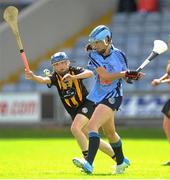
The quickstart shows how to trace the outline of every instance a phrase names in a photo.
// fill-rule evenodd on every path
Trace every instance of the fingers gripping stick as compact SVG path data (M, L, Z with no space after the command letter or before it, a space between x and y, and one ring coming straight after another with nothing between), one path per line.
M137 80L139 76L138 72L136 71L128 70L130 71L126 71L125 76L126 77L132 80Z
M13 6L10 6L6 8L3 15L4 19L10 27L12 31L15 36L17 44L19 48L21 57L24 63L24 65L27 71L31 71L30 70L27 58L26 57L23 46L20 35L18 25L18 20L17 22L18 16L18 10L17 8Z

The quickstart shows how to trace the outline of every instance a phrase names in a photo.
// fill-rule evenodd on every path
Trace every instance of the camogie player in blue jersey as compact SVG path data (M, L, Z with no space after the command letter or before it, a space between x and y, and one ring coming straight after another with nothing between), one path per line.
M140 73L128 70L127 65L127 60L124 54L119 50L114 47L112 43L112 37L110 29L104 25L100 25L95 28L91 33L89 37L89 43L86 48L89 53L90 62L89 60L89 66L94 72L96 79L94 86L87 97L91 101L95 102L96 106L95 110L90 120L88 125L89 131L89 143L88 154L85 159L74 158L73 161L74 164L88 174L91 174L93 171L93 162L99 147L100 139L99 133L99 129L101 126L104 132L107 137L112 148L115 153L117 165L116 164L114 174L120 174L124 172L125 168L127 168L130 164L129 159L125 158L122 149L122 142L118 134L116 133L114 119L115 113L119 108L121 104L122 100L123 93L122 88L122 83L123 79L128 79L137 80L144 75Z

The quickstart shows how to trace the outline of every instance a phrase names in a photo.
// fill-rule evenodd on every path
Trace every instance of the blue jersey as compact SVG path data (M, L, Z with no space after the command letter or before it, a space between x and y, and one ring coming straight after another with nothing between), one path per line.
M96 103L100 103L102 100L107 99L113 97L123 96L122 85L122 79L112 80L113 81L106 80L102 80L99 75L95 72L95 69L99 67L103 67L110 73L114 73L123 71L127 70L127 60L124 54L120 50L113 47L110 49L110 53L108 56L104 57L95 51L91 51L89 54L90 62L89 60L88 68L94 71L96 81L92 89L87 97L87 99L88 99Z

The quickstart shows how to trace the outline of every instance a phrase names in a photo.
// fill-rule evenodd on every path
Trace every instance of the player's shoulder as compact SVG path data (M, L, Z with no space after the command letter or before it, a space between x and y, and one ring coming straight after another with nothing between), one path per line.
M97 51L93 50L94 51L90 51L88 55L90 58L95 58L101 56Z
M113 51L118 53L126 55L125 54L125 53L121 50L117 48L115 48L114 46Z
M54 70L53 73L52 71L48 77L51 79L56 80L58 76L56 72Z
M113 50L115 54L120 55L125 59L127 59L126 54L121 50L117 48L113 48L115 49Z
M50 73L49 77L57 76L55 75L58 74L54 71Z

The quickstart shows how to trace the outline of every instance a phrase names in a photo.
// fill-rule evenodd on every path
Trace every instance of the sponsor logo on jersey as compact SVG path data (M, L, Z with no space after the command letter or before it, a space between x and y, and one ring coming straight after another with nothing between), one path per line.
M114 104L115 102L115 98L112 97L108 99L108 100L110 104Z
M82 110L82 112L86 114L88 111L87 107L83 107Z

